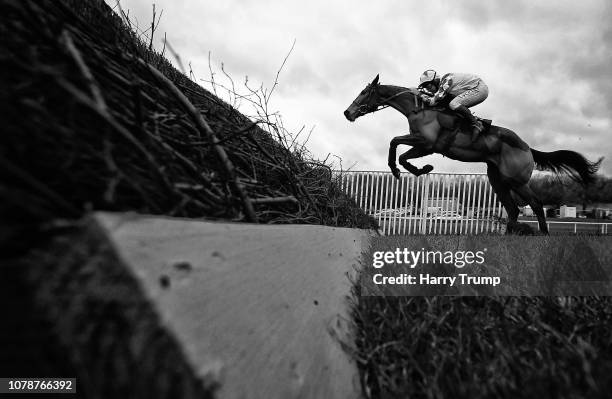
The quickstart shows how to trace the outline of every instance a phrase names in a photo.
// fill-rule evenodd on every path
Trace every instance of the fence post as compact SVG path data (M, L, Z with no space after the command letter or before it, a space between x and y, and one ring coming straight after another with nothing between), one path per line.
M424 234L426 233L427 217L427 201L429 201L429 173L423 177L423 186L421 192L421 225L419 229L419 233Z

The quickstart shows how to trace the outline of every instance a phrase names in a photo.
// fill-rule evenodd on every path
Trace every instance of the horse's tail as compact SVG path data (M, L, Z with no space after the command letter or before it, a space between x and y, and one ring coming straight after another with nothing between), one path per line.
M603 157L596 162L592 162L588 160L582 155L576 152L567 150L561 150L550 152L543 152L532 149L531 150L536 166L539 170L548 170L557 174L564 173L574 180L580 183L585 184L592 183L595 179L595 175L598 170L603 159Z

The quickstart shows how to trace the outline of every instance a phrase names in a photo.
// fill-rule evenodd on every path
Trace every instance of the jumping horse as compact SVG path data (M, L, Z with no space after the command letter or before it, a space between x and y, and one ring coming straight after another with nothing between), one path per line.
M387 107L393 108L407 117L410 129L410 134L394 137L390 142L388 164L394 176L400 179L400 171L396 165L396 148L401 144L413 147L399 156L399 163L404 169L417 176L431 172L434 166L429 165L419 168L411 164L408 160L438 153L452 159L467 162L483 162L487 164L487 173L490 184L508 213L507 234L525 232L525 225L517 223L519 209L511 193L513 192L529 204L537 217L540 231L545 234L549 234L542 203L528 185L535 166L541 170L548 170L558 174L565 173L575 180L585 185L592 182L603 158L595 162L591 162L577 152L566 150L543 152L531 148L513 131L503 127L487 124L485 130L475 142L471 142L471 130L468 123L448 109L429 106L422 101L417 89L380 84L378 75L367 85L344 112L345 117L352 123L359 117Z

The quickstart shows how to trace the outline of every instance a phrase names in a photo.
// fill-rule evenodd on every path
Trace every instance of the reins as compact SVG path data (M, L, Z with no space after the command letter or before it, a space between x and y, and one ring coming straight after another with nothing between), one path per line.
M386 98L380 101L381 103L385 103L390 100L403 94L408 93L413 94L415 106L415 109L412 110L412 113L417 113L423 109L424 109L424 103L422 99L418 95L414 93L412 89L406 89ZM373 113L391 106L387 104L387 105L378 106L378 108L370 112Z
M414 93L414 89L406 89L398 92L379 101L379 104L383 104L397 97L406 93L410 93L413 95L414 99L415 108L410 113L417 113L425 109L425 105L423 100L418 96L420 95ZM368 105L370 98L374 92L378 95L377 88L372 88L368 94L368 96L364 103L357 105L355 103L356 100L351 104L356 106L359 113L363 115L364 114L377 112L390 106L389 104L383 105L376 105L376 108L372 110L369 110L370 106Z

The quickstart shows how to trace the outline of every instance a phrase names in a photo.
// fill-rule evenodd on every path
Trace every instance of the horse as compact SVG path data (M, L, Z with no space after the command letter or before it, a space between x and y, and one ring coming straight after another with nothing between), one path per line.
M540 233L549 234L542 202L537 197L528 184L534 169L551 171L557 175L564 173L585 186L593 181L603 158L593 163L577 152L566 150L543 152L531 148L513 130L487 123L485 129L476 141L472 143L470 124L448 109L430 106L423 102L417 89L380 84L378 75L367 85L344 112L346 119L351 122L364 115L389 107L393 108L408 118L410 134L394 137L390 142L388 157L388 165L396 179L400 179L400 172L396 164L396 148L401 144L413 147L399 156L399 163L407 171L417 176L432 172L434 168L430 164L418 169L407 160L438 153L451 159L466 162L486 162L488 180L508 214L507 234L515 233L524 234L528 225L518 223L519 209L511 193L517 195L530 205L537 217Z

